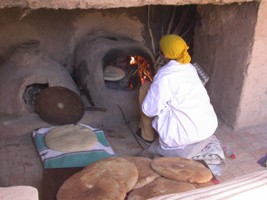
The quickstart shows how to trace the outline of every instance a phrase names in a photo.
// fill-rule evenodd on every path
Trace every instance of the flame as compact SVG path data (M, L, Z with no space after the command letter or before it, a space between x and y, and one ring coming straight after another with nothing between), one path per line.
M130 63L131 65L136 64L136 60L134 56L131 56L130 59Z
M130 59L129 64L133 66L134 64L134 72L133 70L129 73L128 80L132 77L137 73L141 82L141 85L148 81L152 81L153 79L151 72L150 66L149 63L147 63L145 59L140 56L130 56ZM131 88L135 86L133 85L128 86Z

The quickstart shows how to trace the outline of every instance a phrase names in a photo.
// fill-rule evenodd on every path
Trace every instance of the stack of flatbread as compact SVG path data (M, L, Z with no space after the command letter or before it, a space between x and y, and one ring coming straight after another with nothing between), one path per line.
M157 173L159 176L154 179L153 181L149 182L142 187L132 190L129 194L127 200L143 200L151 198L162 195L187 191L192 190L196 188L205 186L210 185L212 177L211 171L202 164L196 161L183 158L173 157L159 157L151 160L150 165L150 169ZM143 171L143 167L139 169Z
M102 200L122 200L126 199L131 200L143 200L162 195L180 192L183 192L206 186L211 184L212 172L201 163L196 161L183 158L173 157L161 157L153 159L142 157L112 157L101 160L89 165L79 172L75 174L65 181L58 191L57 196L57 200L83 200L87 199Z

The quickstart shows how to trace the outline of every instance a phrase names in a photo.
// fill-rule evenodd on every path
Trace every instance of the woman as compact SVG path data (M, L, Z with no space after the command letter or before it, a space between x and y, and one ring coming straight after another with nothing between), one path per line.
M163 155L176 155L186 157L192 153L192 149L199 148L204 148L208 142L210 137L214 134L218 124L216 115L206 90L201 81L194 66L190 64L191 58L188 52L189 47L182 38L173 34L163 36L160 40L159 45L163 55L167 63L159 69L152 83L143 85L140 89L141 118L140 125L141 130L139 133L142 138L148 142L152 142L156 138L155 131L159 138L148 148L151 152Z

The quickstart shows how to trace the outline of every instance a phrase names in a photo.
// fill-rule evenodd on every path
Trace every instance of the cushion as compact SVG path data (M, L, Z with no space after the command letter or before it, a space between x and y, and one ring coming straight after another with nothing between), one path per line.
M81 126L90 130L94 133L98 141L92 146L89 145L89 149L80 151L79 149L68 152L59 151L49 148L45 141L46 134L53 129L60 127L56 126L47 128L40 128L33 131L32 135L35 146L43 163L44 168L56 168L79 167L83 167L88 165L98 160L110 157L115 156L115 154L113 150L105 136L103 130L95 129L87 125L83 124L79 124L76 126Z

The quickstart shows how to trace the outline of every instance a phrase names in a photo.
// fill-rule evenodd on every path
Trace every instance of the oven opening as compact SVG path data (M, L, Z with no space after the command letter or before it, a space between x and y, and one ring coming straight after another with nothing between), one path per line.
M152 68L150 63L146 59L141 56L137 55L129 55L125 56L121 56L115 59L109 64L105 66L104 67L104 79L106 87L112 89L117 89L121 90L128 91L134 90L140 87L143 82L148 81L152 81L154 73L153 68Z

